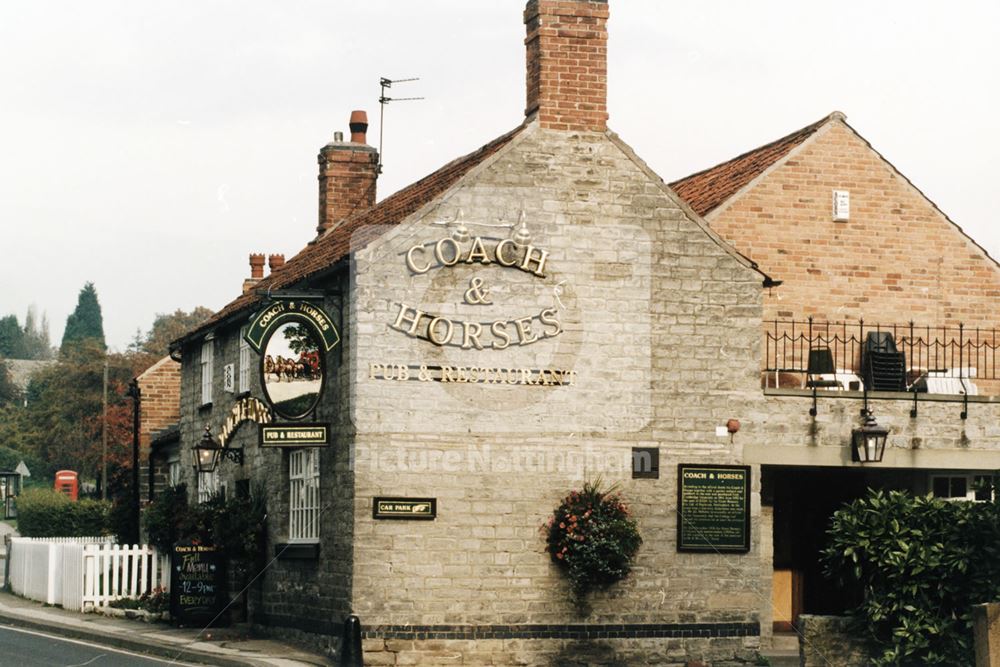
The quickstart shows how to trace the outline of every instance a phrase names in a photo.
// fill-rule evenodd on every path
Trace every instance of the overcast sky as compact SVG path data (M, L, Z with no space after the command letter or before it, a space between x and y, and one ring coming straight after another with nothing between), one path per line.
M388 106L385 125L385 171L379 183L379 199L521 123L524 106L523 0L391 0L287 2L49 2L0 2L0 219L2 238L0 315L16 312L21 322L30 303L48 313L55 345L85 281L94 281L100 297L108 343L120 350L159 313L203 305L216 310L240 293L249 251L293 255L313 236L316 223L316 154L357 108L369 111L371 143L377 142L379 78L421 77L421 81L394 87L391 94L427 98ZM990 253L1000 258L1000 232L991 199L1000 178L998 114L1000 59L1000 2L749 2L610 0L609 123L665 180L676 179L789 133L836 110Z

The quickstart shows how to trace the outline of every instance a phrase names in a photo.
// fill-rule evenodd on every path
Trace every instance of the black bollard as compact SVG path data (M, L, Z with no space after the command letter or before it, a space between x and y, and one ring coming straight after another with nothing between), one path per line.
M357 616L352 614L345 619L343 630L341 648L340 667L363 667L363 653L362 646L361 625L360 620Z

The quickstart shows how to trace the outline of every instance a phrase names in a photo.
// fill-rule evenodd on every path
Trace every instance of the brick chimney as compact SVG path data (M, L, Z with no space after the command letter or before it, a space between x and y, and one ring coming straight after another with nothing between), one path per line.
M608 0L529 0L524 11L526 59L527 101L525 112L527 117L537 112L541 127L558 130L605 131L607 118L607 34L606 25L609 13Z
M268 256L268 265L271 273L273 274L276 270L282 267L285 263L285 258L283 254L272 254Z
M350 118L351 141L343 142L341 133L335 133L335 140L321 149L318 156L319 170L319 217L317 232L319 236L353 213L370 208L376 202L376 181L378 173L378 152L366 144L367 116L364 111L352 111Z
M264 254L251 253L249 256L249 261L251 269L251 274L250 278L244 280L243 287L243 293L246 294L259 282L264 278L264 268L265 258Z

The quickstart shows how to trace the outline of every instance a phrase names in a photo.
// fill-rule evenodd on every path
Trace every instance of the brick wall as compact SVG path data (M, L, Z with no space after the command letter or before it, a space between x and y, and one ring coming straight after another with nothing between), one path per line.
M599 131L605 129L607 118L607 34L608 0L530 0L524 12L526 31L526 73L527 93L526 116L536 112L542 127L561 130Z
M168 357L164 357L136 378L141 393L140 414L140 498L148 499L150 448L152 434L178 423L180 411L181 364Z
M321 234L349 215L367 209L376 202L376 175L378 160L378 155L374 148L366 145L349 142L335 142L323 147L318 155L319 171L319 220L316 232Z
M714 230L758 263L764 272L785 283L764 296L764 320L789 317L900 323L935 326L965 324L967 328L996 326L994 306L1000 294L1000 270L990 258L932 205L843 122L835 119L743 194L706 217ZM832 193L834 189L850 191L850 221L832 221Z

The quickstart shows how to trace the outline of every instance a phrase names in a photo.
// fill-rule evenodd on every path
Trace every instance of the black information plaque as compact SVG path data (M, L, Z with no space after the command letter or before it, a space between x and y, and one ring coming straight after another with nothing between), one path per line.
M747 553L750 548L750 466L678 464L678 551L707 553L724 552Z
M436 518L437 508L435 498L379 497L375 497L373 503L373 519L420 520L432 520Z
M228 625L228 614L222 613L227 604L226 556L214 545L180 543L174 546L171 556L170 611L172 622L177 625L206 627Z

